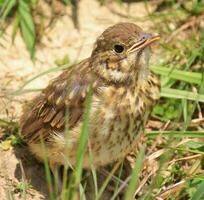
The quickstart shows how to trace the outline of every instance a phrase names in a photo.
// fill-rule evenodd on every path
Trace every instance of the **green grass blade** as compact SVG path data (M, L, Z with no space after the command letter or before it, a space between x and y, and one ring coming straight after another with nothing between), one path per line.
M30 6L28 2L24 0L21 0L20 2L19 0L18 11L20 18L20 27L22 35L28 50L29 50L32 60L34 57L35 43L36 37L35 28L33 20L31 13L31 11Z
M89 132L89 113L91 108L91 104L92 88L90 87L86 98L85 107L85 111L83 117L83 121L79 142L77 149L76 158L76 163L74 173L74 178L72 182L73 184L73 189L71 192L72 199L77 199L77 191L80 184L82 174L83 166L84 153L85 153L88 140Z
M98 195L98 186L97 177L96 170L92 165L91 170L93 179L94 187L95 197L99 196Z
M192 200L199 200L203 199L204 195L204 181L202 181L199 185L197 191L196 191L191 199Z
M12 9L16 4L16 0L6 0L3 5L1 11L1 16L2 14L1 18L4 20L10 12Z
M135 188L137 187L139 180L140 171L141 171L144 158L145 154L145 146L142 146L141 150L140 151L136 160L134 168L132 172L132 176L130 182L128 186L127 191L125 195L125 200L129 200L134 199Z
M82 129L79 141L80 141L79 144L77 151L76 170L75 168L76 176L76 183L80 184L82 170L83 164L83 158L85 149L87 144L89 132L89 114L91 107L91 97L92 93L91 88L87 96L86 101L86 109L84 115L84 119L82 127Z
M146 132L147 137L152 138L158 137L158 135L162 137L180 138L186 137L193 138L204 138L204 131L151 131L147 133Z
M55 200L55 194L53 192L52 179L51 172L49 166L48 155L46 147L44 142L41 136L41 146L43 153L43 158L44 158L43 160L45 173L46 179L48 185L48 189L50 197L51 200Z
M103 183L103 184L98 193L98 197L97 195L96 200L100 199L100 198L104 191L111 179L114 174L118 168L121 163L119 162L117 163L116 163L111 171Z
M25 87L33 81L39 78L40 77L45 75L49 73L59 71L67 68L71 65L64 64L66 65L64 65L60 67L54 67L44 71L31 78L20 86L19 89L16 90L9 93L8 95L18 95L24 93L24 91L29 92L30 90L23 90ZM35 89L32 89L31 91L32 92ZM38 88L37 91L39 91Z
M174 69L170 69L165 67L160 66L156 66L154 65L150 67L153 72L160 75L165 76L167 76L173 79L179 80L182 81L189 82L187 83L201 84L202 80L202 74L200 73L186 71Z
M188 91L178 90L179 89L166 88L162 88L161 91L161 97L172 98L178 99L182 99L191 100L199 102L204 102L204 95L202 94L192 92Z
M69 167L72 167L69 165L69 161L67 156L65 155L68 155L69 141L69 112L68 107L65 112L65 131L64 129L65 137L65 147L64 156L65 154L64 161L64 166L62 182L62 183L61 200L66 200L68 195L68 171Z
M86 200L86 197L84 188L81 183L79 186L80 198L80 200Z
M15 38L19 27L20 21L20 17L18 12L16 12L16 13L13 24L12 37L11 35L12 39L12 43L14 43Z
M120 183L119 180L116 184L116 185L113 196L112 195L111 200L115 200L118 195L120 191L120 187L119 189L120 185ZM122 162L122 163L119 170L118 178L121 178L123 170L124 162Z

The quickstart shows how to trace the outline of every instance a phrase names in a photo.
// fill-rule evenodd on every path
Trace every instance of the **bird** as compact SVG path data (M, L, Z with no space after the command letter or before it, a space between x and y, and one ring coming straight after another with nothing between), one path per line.
M51 170L54 171L65 164L65 157L73 168L76 164L77 156L77 148L80 142L80 137L87 105L86 100L90 94L90 107L88 121L89 128L88 139L88 144L85 149L82 164L84 169L90 169L92 165L99 167L113 163L122 159L131 152L139 140L139 136L143 134L144 127L154 106L160 98L160 83L158 78L149 68L149 61L151 52L151 45L160 39L160 36L143 31L139 26L133 23L125 22L120 22L107 28L95 41L91 55L87 58L78 63L64 69L61 74L52 80L45 89L27 104L20 119L21 136L28 146L33 155L40 161L44 160L43 148L46 148L48 162ZM68 137L66 137L66 128L68 131ZM90 164L90 151L92 158Z

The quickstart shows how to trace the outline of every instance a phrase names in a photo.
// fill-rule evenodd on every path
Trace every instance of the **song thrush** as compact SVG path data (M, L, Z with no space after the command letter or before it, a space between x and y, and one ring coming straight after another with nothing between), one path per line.
M50 166L53 169L64 164L65 157L68 158L70 164L75 165L76 159L76 152L79 142L85 108L85 101L90 85L92 86L92 93L89 123L90 128L87 148L85 152L83 164L84 169L90 167L89 153L91 150L93 163L96 167L108 164L125 157L130 152L137 141L137 137L141 134L143 128L147 120L152 107L159 98L160 86L158 79L148 68L149 54L149 46L160 37L145 32L139 27L132 23L119 23L106 29L97 39L90 57L73 66L68 68L60 75L56 78L27 106L21 119L21 131L23 139L26 141L31 151L38 159L43 160L44 158L41 141L44 141ZM65 138L65 113L68 113L68 139ZM68 144L66 153L65 148L66 142Z

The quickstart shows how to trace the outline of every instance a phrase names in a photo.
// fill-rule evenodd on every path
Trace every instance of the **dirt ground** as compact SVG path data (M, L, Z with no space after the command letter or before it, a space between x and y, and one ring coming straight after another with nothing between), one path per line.
M70 7L63 8L60 16L58 15L51 26L47 28L36 48L36 61L32 62L19 33L17 35L13 45L11 40L12 26L8 27L4 36L0 38L0 119L4 119L18 121L21 111L21 107L24 102L37 93L22 94L8 97L8 92L16 91L28 80L32 77L46 70L56 66L54 63L56 59L61 59L67 54L73 63L87 57L91 54L92 46L96 38L106 27L115 23L125 21L134 22L141 26L146 30L153 30L154 25L149 21L140 21L132 20L132 17L142 17L147 15L147 10L144 3L133 3L130 5L121 5L114 3L109 4L109 7L104 6L100 6L96 0L81 0L79 10L80 31L76 30L73 25ZM13 193L16 200L22 199L20 185L23 179L26 179L31 187L29 187L26 199L48 199L46 184L42 165L31 159L32 157L27 150L20 148L15 148L11 147L7 149L0 148L0 200L9 199L9 192ZM43 88L51 77L56 76L56 72L47 74L28 84L25 89ZM43 10L49 15L50 13L49 9L42 1L41 5ZM131 16L131 18L125 18L114 13L115 12ZM153 9L153 5L147 9Z

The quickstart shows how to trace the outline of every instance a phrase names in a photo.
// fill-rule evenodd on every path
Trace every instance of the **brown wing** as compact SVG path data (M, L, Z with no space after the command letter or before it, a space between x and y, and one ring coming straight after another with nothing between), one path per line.
M88 60L83 61L77 65L69 68L65 71L48 85L48 87L43 90L41 94L34 99L24 112L24 113L21 119L21 130L23 138L27 143L36 142L40 141L41 137L44 141L49 140L49 136L55 131L63 132L65 125L65 113L68 113L68 121L69 129L73 128L81 119L83 115L85 105L85 101L88 87L94 80L94 76L91 74L89 64L89 58Z

